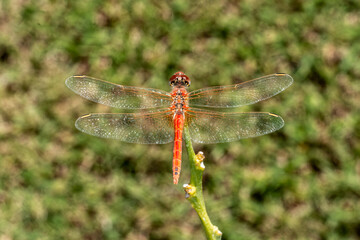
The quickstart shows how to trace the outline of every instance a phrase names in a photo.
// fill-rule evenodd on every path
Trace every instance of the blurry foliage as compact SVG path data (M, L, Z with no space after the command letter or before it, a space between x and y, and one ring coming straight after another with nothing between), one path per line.
M1 0L0 8L0 239L205 239L200 224L195 213L184 199L181 184L174 186L171 179L172 145L138 145L97 138L83 134L74 128L74 121L80 115L92 112L110 112L115 110L89 102L74 94L63 85L66 77L75 74L85 74L121 84L169 89L167 80L174 71L184 71L193 79L192 89L216 85L230 84L277 72L287 72L295 78L293 86L281 94L264 102L240 109L246 111L268 111L281 115L286 121L285 127L274 134L232 143L196 146L206 154L206 166L204 188L211 220L223 231L223 239L360 239L360 233L360 66L360 2L352 0L344 1L309 0L305 1L195 1L110 1ZM180 183L186 183L189 178L186 154Z

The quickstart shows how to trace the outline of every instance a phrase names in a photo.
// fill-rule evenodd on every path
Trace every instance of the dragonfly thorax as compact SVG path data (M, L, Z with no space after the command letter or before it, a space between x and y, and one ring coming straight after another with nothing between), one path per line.
M170 85L173 87L189 87L191 82L190 78L184 73L182 72L177 72L171 76L169 80Z
M173 100L171 108L173 110L174 116L177 114L184 114L184 109L185 111L188 107L188 94L187 90L183 87L173 87L171 94Z

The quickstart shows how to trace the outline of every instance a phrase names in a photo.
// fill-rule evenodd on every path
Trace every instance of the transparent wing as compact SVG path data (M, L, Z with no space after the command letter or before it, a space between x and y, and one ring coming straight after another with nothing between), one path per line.
M155 89L126 86L119 85L86 76L73 76L66 79L66 85L73 91L83 97L95 102L113 107L125 109L139 109L163 107L169 107L172 102L170 94L164 91Z
M252 104L271 97L279 93L291 85L293 81L292 77L286 74L273 74L245 82L233 85L212 87L196 90L189 93L189 105L197 107L217 107L221 108L232 107L239 107L239 106Z
M171 111L167 109L161 111L140 113L98 114L88 114L77 119L75 126L81 131L98 137L118 139L125 142L147 144L165 144L173 141L174 135L174 130Z
M283 127L284 123L283 119L279 116L269 113L256 112L252 113L225 113L208 111L200 109L189 108L186 113L186 122L188 126L192 140L197 143L215 143L236 141L236 140L264 135L275 131Z

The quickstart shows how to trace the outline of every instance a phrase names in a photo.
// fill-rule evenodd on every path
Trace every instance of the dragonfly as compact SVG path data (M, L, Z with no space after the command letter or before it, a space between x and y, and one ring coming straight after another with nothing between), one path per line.
M274 132L284 126L284 121L280 116L266 112L225 112L220 110L253 104L271 97L281 92L291 85L294 80L288 74L280 73L269 75L241 83L231 85L208 87L188 92L191 80L184 72L177 72L170 77L169 82L172 89L170 92L156 89L121 85L86 76L72 76L66 79L66 85L73 91L86 99L112 107L127 110L137 110L136 112L122 113L97 113L84 115L76 120L75 124L76 128L85 133L98 137L116 139L129 143L152 144L163 144L174 142L173 153L173 183L178 184L181 168L182 142L184 126L188 128L192 142L204 144L230 142L241 139L259 136Z

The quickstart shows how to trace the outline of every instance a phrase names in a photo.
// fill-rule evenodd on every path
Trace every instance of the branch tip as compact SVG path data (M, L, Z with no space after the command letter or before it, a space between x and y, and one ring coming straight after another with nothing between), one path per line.
M185 198L187 199L195 195L196 191L196 188L193 186L189 184L184 184L183 187L184 190L186 194L185 193Z
M199 151L197 155L196 153L195 159L195 163L196 167L198 170L202 170L202 172L205 168L205 164L204 166L203 160L205 159L205 157L202 151Z
M221 237L222 236L222 232L219 230L217 226L214 226L214 230L213 228L215 236L220 236Z

